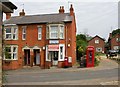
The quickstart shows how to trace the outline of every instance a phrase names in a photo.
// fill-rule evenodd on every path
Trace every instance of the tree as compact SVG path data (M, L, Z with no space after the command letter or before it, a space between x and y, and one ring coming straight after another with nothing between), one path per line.
M84 34L80 34L76 36L77 44L76 42L77 55L77 60L81 60L79 59L85 54L86 50L86 46L88 45L87 42L86 36Z
M120 34L120 29L117 29L112 31L112 34L113 38L116 34Z

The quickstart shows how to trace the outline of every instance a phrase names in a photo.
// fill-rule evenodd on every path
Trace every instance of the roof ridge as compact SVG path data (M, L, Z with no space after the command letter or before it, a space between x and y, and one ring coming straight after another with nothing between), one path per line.
M24 17L35 16L39 16L52 15L56 15L61 13L53 13L51 14L39 14L31 15L27 15L23 16ZM21 16L11 16L12 18L15 17L21 17ZM68 13L62 13L65 14L70 14Z

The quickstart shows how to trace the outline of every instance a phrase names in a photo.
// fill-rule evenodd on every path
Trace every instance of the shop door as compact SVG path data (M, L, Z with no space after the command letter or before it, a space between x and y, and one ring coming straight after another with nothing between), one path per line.
M50 52L52 64L53 66L57 66L58 64L58 51L52 51Z

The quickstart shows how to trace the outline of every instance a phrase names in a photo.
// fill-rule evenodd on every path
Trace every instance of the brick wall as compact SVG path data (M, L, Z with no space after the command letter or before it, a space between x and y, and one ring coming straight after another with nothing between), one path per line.
M103 52L104 50L105 42L101 39L98 37L96 37L94 38L88 42L88 45L93 46L95 47L95 51L96 53L96 48L99 47L103 48L102 49ZM99 40L99 43L97 44L96 45L95 40Z

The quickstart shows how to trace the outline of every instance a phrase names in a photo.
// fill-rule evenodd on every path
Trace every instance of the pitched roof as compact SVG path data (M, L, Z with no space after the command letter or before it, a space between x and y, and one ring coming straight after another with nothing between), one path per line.
M66 22L71 22L72 20L72 15L71 17L69 13L60 14L59 13L55 14L48 14L36 15L32 15L20 16L16 16L9 18L11 19L5 20L3 24L25 24L40 23L51 23Z
M2 6L1 10L6 13L10 13L13 12L14 9L18 9L17 8L13 3L8 0L0 0L0 5ZM1 3L2 3L2 4L1 5Z
M102 38L101 37L97 35L95 36L88 41L88 42L97 37L103 40L104 41L106 40Z

